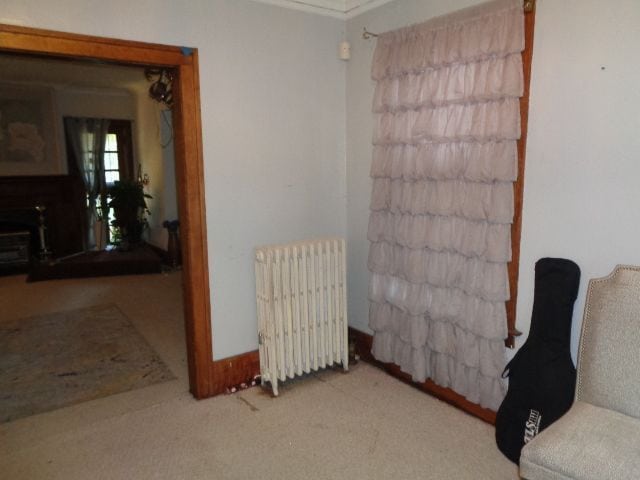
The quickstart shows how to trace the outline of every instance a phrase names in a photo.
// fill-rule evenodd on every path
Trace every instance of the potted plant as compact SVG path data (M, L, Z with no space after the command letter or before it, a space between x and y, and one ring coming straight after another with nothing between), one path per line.
M120 237L121 247L126 249L129 245L140 243L143 230L148 225L146 217L150 213L145 200L152 197L144 192L143 185L134 181L121 180L116 182L106 190L109 198L108 207L113 209L115 218L112 222L113 226L117 227L120 233Z

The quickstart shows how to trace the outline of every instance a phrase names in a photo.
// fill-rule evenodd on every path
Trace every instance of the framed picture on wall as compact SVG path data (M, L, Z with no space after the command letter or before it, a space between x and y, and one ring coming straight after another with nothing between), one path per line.
M66 173L65 164L61 157L57 143L57 137L54 98L52 89L40 86L25 86L13 84L0 84L0 176L24 176L57 175Z

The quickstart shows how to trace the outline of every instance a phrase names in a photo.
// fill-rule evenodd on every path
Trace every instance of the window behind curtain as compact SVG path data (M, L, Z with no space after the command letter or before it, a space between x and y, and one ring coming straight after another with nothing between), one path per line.
M120 180L120 175L118 157L119 159L118 150L118 139L116 133L108 133L106 137L104 159L104 166L105 184L108 186L112 185L114 182Z
M131 122L127 120L111 120L105 142L105 148L103 169L103 173L106 187L109 188L115 181L124 180L133 180L134 176ZM110 208L107 213L107 244L113 240L113 234L111 225L114 218L114 213ZM108 201L104 195L103 197L104 201Z
M134 168L131 121L127 120L111 120L109 126L106 143L104 161L105 183L110 186L116 180L134 180Z
M105 142L105 151L102 172L104 182L101 183L107 188L112 185L115 181L122 180L134 180L134 174L133 149L132 134L132 122L128 120L109 120L109 124L108 131ZM68 162L70 175L80 175L76 162L73 161L73 150L68 146L67 150L70 158ZM96 200L98 208L104 205L108 202L106 191L102 191ZM107 214L107 225L111 225L113 218L113 212L109 211ZM111 237L111 233L108 228L106 236ZM111 239L107 237L107 242Z
M112 184L117 180L134 180L134 169L131 120L110 120L105 146L105 150L103 170L104 179L107 186ZM68 164L70 175L78 175L78 169L73 159L73 150L68 146L67 150L69 158Z

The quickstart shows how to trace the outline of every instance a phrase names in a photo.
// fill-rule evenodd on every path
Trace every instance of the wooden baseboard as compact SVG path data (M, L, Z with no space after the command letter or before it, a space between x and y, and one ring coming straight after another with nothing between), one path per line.
M412 381L411 376L406 373L401 371L399 366L393 364L380 362L373 357L371 350L373 338L371 335L353 328L349 326L349 333L350 341L355 343L356 352L362 360L384 370L391 375L410 385L466 412L490 424L495 425L496 412L482 407L469 401L462 396L450 389L439 386L430 380L420 383Z
M214 396L225 392L227 388L251 381L254 377L260 373L259 354L257 350L211 362L209 370L210 374L209 391L209 396Z
M160 258L162 262L166 264L167 263L168 253L166 250L153 244L146 242L146 245L150 247Z
M494 426L496 412L482 407L469 401L462 396L450 389L439 386L430 380L420 383L412 381L410 375L400 370L399 366L394 364L379 362L371 355L371 348L373 339L371 335L353 328L349 326L349 337L355 344L356 352L362 360L384 370L391 375L412 386L460 409ZM228 388L249 382L260 373L259 354L257 350L211 362L209 370L210 374L209 391L207 396L215 396L226 392Z

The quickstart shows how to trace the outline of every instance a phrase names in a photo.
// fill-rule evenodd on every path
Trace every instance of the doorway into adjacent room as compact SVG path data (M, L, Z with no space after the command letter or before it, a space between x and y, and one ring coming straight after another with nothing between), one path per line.
M96 322L122 314L100 310L112 300L126 297L125 315L146 318L147 325L135 326L153 332L152 318L173 315L185 319L180 327L185 363L184 368L190 391L198 399L209 395L209 366L211 362L211 339L202 164L202 152L199 107L197 50L116 40L0 25L0 54L20 57L28 61L60 62L80 68L108 69L120 72L135 71L143 78L144 68L168 68L175 72L172 111L158 114L159 123L148 125L157 129L160 160L157 165L111 157L124 155L118 136L109 136L101 166L104 191L126 177L146 195L151 214L146 219L145 242L157 250L166 250L169 232L162 223L179 219L182 248L182 271L163 275L159 284L147 281L146 276L106 277L67 281L62 288L46 289L44 285L56 282L43 282L32 292L51 315L59 315L56 305L66 312L76 311L72 307L99 309L91 312ZM78 220L69 224L83 225L80 233L64 227L54 239L67 248L52 249L50 260L88 253L86 210L81 201L87 201L87 189L79 175L70 175L71 156L63 146L57 145L58 153L65 152L60 171L50 173L55 185L43 188L49 196L68 202L58 209L58 220L64 224L65 217ZM130 126L133 131L133 157L150 159L153 155L135 131L145 122L139 114L141 100L137 99ZM114 115L112 110L123 90L136 90L134 84L111 90L105 102L107 111L99 117L114 121L112 125L129 120L126 115ZM40 219L36 216L28 220L29 247L42 258L39 234ZM36 192L42 200L43 190L28 179L37 175L13 175L22 190ZM83 102L72 102L70 117L97 118L81 111ZM113 244L122 231L108 229L103 239ZM100 86L79 83L76 87L94 94ZM168 167L164 155L168 151L176 164ZM107 225L113 224L115 219L108 212L103 219ZM67 297L73 286L80 292L78 298ZM72 313L64 319L56 317L50 321L74 321ZM165 338L175 337L167 323ZM156 344L161 346L164 340L157 334ZM166 372L160 370L153 374L161 378ZM175 361L179 355L174 347L172 355ZM97 300L92 305L86 302L93 297ZM109 202L111 198L106 196L101 203ZM53 110L60 106L57 98ZM28 308L16 308L27 313ZM102 252L93 245L94 252Z

